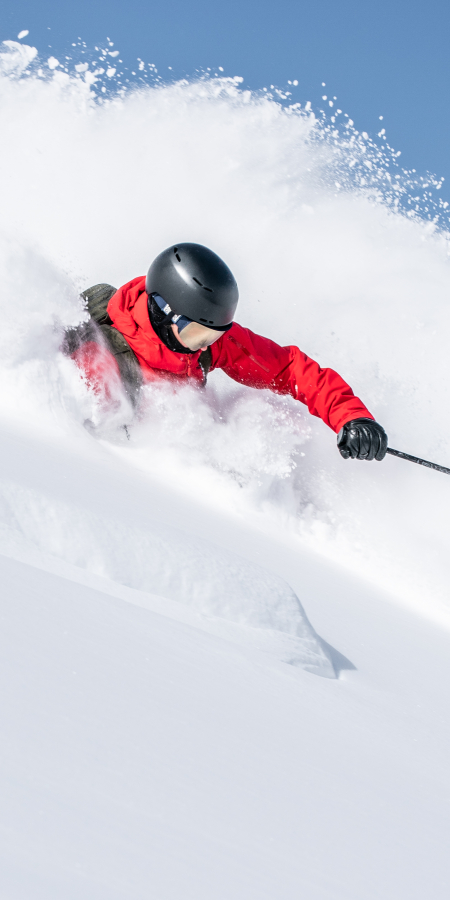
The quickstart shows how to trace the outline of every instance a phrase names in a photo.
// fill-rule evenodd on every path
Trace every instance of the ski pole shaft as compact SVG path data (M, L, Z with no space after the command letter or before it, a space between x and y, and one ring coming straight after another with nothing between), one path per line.
M392 455L406 460L450 475L450 469L432 462L428 461L388 447L386 452Z

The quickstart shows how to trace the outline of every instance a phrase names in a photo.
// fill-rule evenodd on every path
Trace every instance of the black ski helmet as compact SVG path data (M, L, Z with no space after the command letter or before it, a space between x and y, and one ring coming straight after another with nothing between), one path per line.
M239 297L237 284L230 270L217 254L206 247L195 243L182 243L172 246L160 253L150 266L146 279L146 290L149 295L156 293L161 296L175 314L184 316L208 327L221 329L230 324L233 320Z

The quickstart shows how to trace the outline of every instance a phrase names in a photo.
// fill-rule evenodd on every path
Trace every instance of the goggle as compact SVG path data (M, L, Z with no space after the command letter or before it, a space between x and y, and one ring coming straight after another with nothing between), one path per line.
M178 315L174 313L171 318L170 321L177 326L179 334L186 326L196 321L182 315ZM170 306L158 293L154 293L151 295L163 313L168 317L172 311ZM225 326L213 326L210 328L203 323L195 323L209 330L224 332L228 331L232 326L233 322Z

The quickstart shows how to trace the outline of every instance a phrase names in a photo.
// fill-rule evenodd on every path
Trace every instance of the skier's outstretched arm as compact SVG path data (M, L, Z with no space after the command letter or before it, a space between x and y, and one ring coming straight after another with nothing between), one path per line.
M230 377L239 382L257 388L268 388L280 394L289 394L307 406L310 413L320 418L338 434L338 446L343 458L382 459L386 453L387 439L384 431L363 403L339 374L330 368L322 368L298 348L294 346L281 347L269 339L251 332L235 323L230 331L212 347L212 368L222 368Z

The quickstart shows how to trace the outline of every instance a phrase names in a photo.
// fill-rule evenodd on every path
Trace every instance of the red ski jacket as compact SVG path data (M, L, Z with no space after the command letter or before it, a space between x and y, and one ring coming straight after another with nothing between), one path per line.
M289 394L307 406L310 413L320 418L337 433L346 422L359 417L374 418L369 411L344 380L334 370L321 367L295 346L281 347L272 341L234 323L231 329L211 345L212 362L211 370L219 368L237 382L259 389L267 388L280 394ZM115 328L122 333L138 359L145 380L149 381L164 375L203 380L203 372L198 361L201 352L190 354L179 354L168 349L154 332L149 319L144 276L134 279L119 289L108 302L108 313Z
M259 389L269 389L280 394L288 394L306 405L310 413L320 418L337 433L346 422L359 417L374 418L345 381L332 369L321 367L295 346L281 347L269 339L256 334L234 322L232 327L211 346L212 363L210 371L219 368L237 382ZM144 276L134 279L119 289L110 299L107 310L114 326L124 337L138 359L144 380L151 381L161 377L205 379L199 361L200 351L190 354L177 353L168 349L154 331L149 318ZM120 378L116 361L110 352L89 340L72 355L97 391L108 397L109 393L108 382L114 375Z

